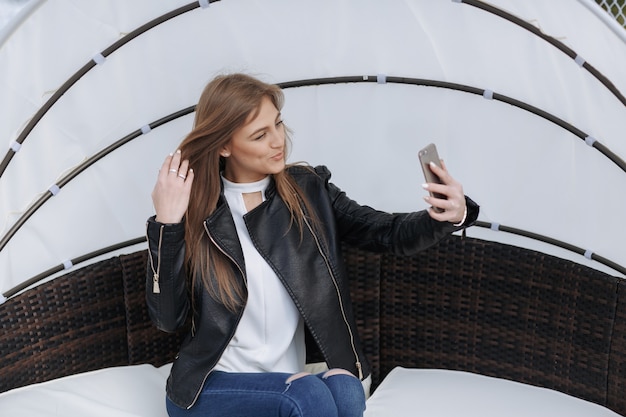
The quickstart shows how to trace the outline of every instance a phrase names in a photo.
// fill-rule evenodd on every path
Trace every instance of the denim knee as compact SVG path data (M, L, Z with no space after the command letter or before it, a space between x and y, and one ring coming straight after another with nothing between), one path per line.
M333 396L337 411L339 417L362 417L365 409L365 393L361 381L353 375L339 373L327 376L323 376L322 380L326 385Z
M313 375L307 375L298 378L286 383L286 387L283 393L285 400L281 406L281 415L289 416L294 415L304 417L339 417L334 398L327 386L321 379Z

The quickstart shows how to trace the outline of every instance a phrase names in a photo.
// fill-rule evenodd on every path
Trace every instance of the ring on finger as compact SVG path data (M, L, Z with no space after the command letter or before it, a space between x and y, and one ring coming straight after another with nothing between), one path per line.
M184 181L186 178L186 176L181 174L178 174L178 177L183 179Z
M179 171L177 169L173 169L173 168L169 170L169 172L176 173Z

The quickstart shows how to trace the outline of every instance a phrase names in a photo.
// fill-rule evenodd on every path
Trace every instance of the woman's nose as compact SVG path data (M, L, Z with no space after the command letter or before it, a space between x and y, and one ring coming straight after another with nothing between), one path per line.
M272 132L270 145L275 148L279 148L283 146L285 141L285 137L284 132L280 129L274 129L274 131Z

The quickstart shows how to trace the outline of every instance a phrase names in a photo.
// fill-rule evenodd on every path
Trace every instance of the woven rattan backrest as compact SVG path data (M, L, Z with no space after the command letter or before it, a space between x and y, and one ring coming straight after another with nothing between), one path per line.
M13 297L0 306L0 392L17 387L77 373L101 368L105 366L125 365L127 361L126 325L120 262L118 258L113 258L70 273Z
M606 406L626 416L626 285L623 280L574 263L537 252L502 244L454 236L414 257L381 255L343 246L355 316L365 351L372 366L374 387L395 366L465 370L554 389ZM12 298L0 306L0 391L68 375L111 366L146 363L158 366L173 360L185 331L170 335L157 330L148 317L145 299L146 250L88 265Z
M626 280L620 280L618 287L618 303L615 316L615 325L611 342L611 347L610 360L608 370L608 395L607 406L623 415L626 415Z
M395 365L424 368L442 368L469 371L551 388L604 405L607 401L607 386L609 359L617 301L616 292L619 279L572 262L516 247L454 236L415 257L405 258L391 256L383 258L383 275L381 283L381 372L386 373Z
M345 246L343 250L347 273L350 279L350 290L354 312L360 337L363 344L363 349L372 368L372 378L375 387L380 380L380 311L379 307L380 295L380 273L382 256L368 252Z

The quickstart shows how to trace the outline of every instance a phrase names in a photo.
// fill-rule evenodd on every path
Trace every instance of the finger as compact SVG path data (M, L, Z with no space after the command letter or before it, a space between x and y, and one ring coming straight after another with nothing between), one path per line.
M188 192L192 189L191 188L194 178L194 172L192 168L189 168L187 172L186 178L184 182L185 188Z
M178 150L173 154L169 168L169 172L172 174L177 174L180 166L181 154L181 152L182 151Z
M444 208L448 215L445 220L449 221L453 220L458 219L462 216L465 209L465 201L464 196L460 195L461 196L456 196L449 198L446 200L440 200L436 202L440 207ZM457 221L454 222L457 223Z
M449 196L455 193L455 189L456 190L462 193L462 185L451 175L442 161L442 168L435 166L434 170L438 170L437 172L433 171L439 178L443 184L452 188L449 192L441 193Z
M447 170L443 164L443 161L441 167L434 163L435 162L430 162L430 167L433 173L445 184L449 183L450 176Z
M424 199L429 205L430 203L431 209L435 208L439 209L443 211L442 213L436 213L439 214L443 214L443 212L445 212L447 205L447 200L434 197L430 195L428 195L424 197Z
M449 198L449 192L450 186L445 184L433 183L426 183L428 184L423 184L422 187L426 190L431 193L437 194L441 194L447 198Z
M445 212L437 212L432 206L427 209L429 216L435 220L440 221L444 221Z
M189 162L188 160L183 160L180 164L179 168L178 169L178 177L183 179L184 181L186 177L188 172Z
M425 184L423 188L434 194L423 197L427 202L433 206L440 208L446 211L454 211L465 204L464 195L453 187L447 185L435 184Z
M168 171L170 167L172 156L172 154L169 154L164 160L164 161L159 171L159 174L162 175L167 175Z

